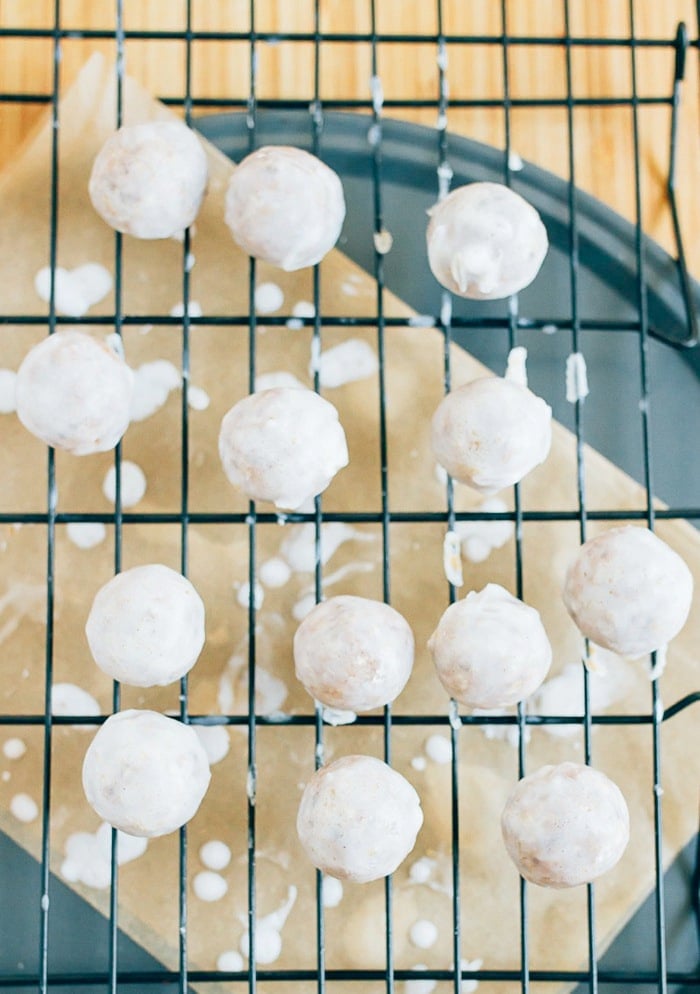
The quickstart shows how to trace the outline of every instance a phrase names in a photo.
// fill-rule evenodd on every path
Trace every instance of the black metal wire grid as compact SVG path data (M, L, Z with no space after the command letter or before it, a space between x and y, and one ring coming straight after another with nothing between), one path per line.
M528 886L520 881L520 968L516 970L461 970L460 847L452 848L452 918L454 969L413 973L394 969L392 880L385 882L386 969L382 970L329 970L325 965L322 875L317 873L317 967L312 970L260 970L255 967L257 727L276 724L314 725L316 766L323 762L323 714L270 717L255 715L256 610L254 601L257 527L277 520L251 503L247 513L196 513L189 508L188 388L192 326L217 324L248 326L249 388L254 389L256 366L255 261L250 261L248 314L219 317L190 317L189 232L183 241L182 290L184 317L176 319L162 314L131 316L122 311L122 237L115 234L115 312L107 317L82 319L89 324L106 324L120 334L126 325L147 322L182 327L181 484L179 513L123 512L121 496L121 450L115 452L116 494L114 514L79 514L58 512L54 452L49 450L46 513L0 513L0 523L39 523L47 526L46 680L43 715L0 715L1 726L42 726L43 752L40 937L38 974L1 974L0 986L36 987L43 992L54 986L99 984L115 993L118 986L160 982L184 993L190 983L245 982L253 994L259 982L297 981L312 985L322 994L330 982L382 981L390 994L398 981L414 978L449 981L458 993L464 980L517 981L525 994L533 982L584 983L593 994L606 984L651 985L664 994L672 983L689 990L700 989L700 973L669 972L667 967L663 859L661 724L700 700L700 690L664 709L653 681L649 713L595 716L591 712L588 674L584 668L585 716L534 716L520 704L514 717L460 715L453 701L446 715L394 715L388 706L382 715L359 716L358 725L382 727L385 760L391 762L392 727L403 725L441 725L450 729L452 746L451 799L453 841L459 839L459 729L471 725L516 725L518 732L518 776L525 775L527 725L582 723L586 762L592 762L592 725L651 725L652 736L655 858L656 970L609 971L598 966L594 885L587 886L588 968L550 971L529 969ZM115 831L113 835L107 970L103 973L56 974L49 971L50 866L49 855L52 731L55 724L93 724L108 717L52 716L50 704L53 668L56 526L77 521L101 521L114 527L114 570L121 570L123 527L138 523L180 525L180 571L188 573L188 526L208 523L245 524L248 530L250 598L248 609L249 667L248 716L189 714L187 677L181 681L180 720L194 724L246 725L248 733L248 922L250 938L250 968L241 972L189 971L187 940L187 828L179 830L179 970L124 972L118 963L118 881ZM328 521L380 524L382 539L382 583L384 600L391 601L390 526L398 522L441 522L451 529L458 520L511 520L515 524L515 592L522 597L524 563L521 545L525 521L577 521L581 541L585 541L588 521L638 520L653 529L656 519L700 519L700 505L655 509L653 458L650 431L652 404L648 366L649 326L641 213L639 107L656 103L671 108L669 199L677 241L679 275L688 321L687 345L697 343L698 331L675 197L679 109L687 48L700 46L681 23L674 38L639 38L635 31L635 0L627 0L629 34L622 38L572 36L568 0L562 0L565 36L523 37L509 34L507 1L500 0L501 31L495 36L444 33L442 0L436 0L437 32L433 35L388 34L377 31L378 0L370 0L371 32L324 34L321 29L322 0L315 0L313 33L257 32L255 1L250 0L249 23L225 32L199 32L192 29L192 0L183 0L187 20L184 31L126 31L122 0L116 0L115 31L63 29L60 0L55 0L52 28L0 28L0 37L53 39L53 79L51 93L0 93L0 102L49 103L52 120L50 230L51 283L48 316L0 314L0 324L48 325L49 334L62 324L80 325L81 319L58 316L55 305L59 179L60 48L64 38L113 39L119 71L114 125L121 124L124 48L130 38L177 40L185 42L185 90L182 97L165 100L180 107L188 124L197 108L245 109L251 150L257 146L257 115L260 108L297 109L308 105L294 100L260 100L256 92L256 46L267 40L314 43L314 98L310 108L314 152L320 152L324 109L369 109L379 140L373 145L372 186L375 234L384 230L381 127L384 110L430 106L443 120L450 106L490 107L504 116L503 182L511 184L511 113L516 107L565 107L568 156L570 323L556 321L570 332L572 352L581 351L582 333L598 325L580 318L575 113L578 106L629 106L632 117L636 221L636 321L620 323L620 329L637 333L640 362L640 414L643 437L646 506L642 511L587 509L583 455L585 424L583 403L575 402L578 510L563 512L523 509L516 485L513 513L457 512L449 479L446 513L392 511L389 487L384 375L386 335L406 322L384 314L384 256L375 250L376 310L371 316L331 318L321 315L320 270L315 266L313 277L314 318L304 319L319 347L323 326L375 326L380 369L379 432L381 506L374 512L326 514L319 496L313 514L289 514L288 521L315 523L315 599L322 597L321 524ZM250 85L247 101L192 97L192 47L204 40L246 41L250 48ZM434 100L383 100L378 45L409 43L434 44L439 65L439 88ZM451 45L493 44L502 50L503 100L448 98L446 53ZM533 44L563 47L566 67L566 98L525 99L510 96L508 49ZM581 98L572 92L572 52L586 46L616 46L625 50L630 60L632 91L629 97ZM336 42L370 43L373 99L321 100L319 78L321 49ZM666 47L675 51L675 73L667 92L643 96L638 93L638 51L645 47ZM444 386L451 389L450 352L454 327L470 327L470 319L452 320L450 295L445 291L436 324L444 334ZM444 191L450 179L448 132L436 130L436 170ZM507 327L510 348L518 343L520 330L532 324L520 319L515 298L507 319L489 319L486 324ZM699 868L696 864L692 901L697 913ZM114 684L112 710L120 708L120 687ZM266 324L284 323L284 317L266 317Z

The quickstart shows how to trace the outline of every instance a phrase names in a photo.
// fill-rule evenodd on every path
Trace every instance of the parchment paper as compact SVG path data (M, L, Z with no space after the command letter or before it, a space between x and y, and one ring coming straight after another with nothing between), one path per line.
M459 731L459 795L463 957L492 969L519 965L518 878L500 843L499 816L506 795L517 779L517 754L511 743L468 726ZM282 905L292 884L299 894L283 932L283 951L273 968L315 968L315 875L295 840L294 823L300 790L314 768L313 728L259 728L257 735L257 912L264 916ZM413 855L395 875L394 932L395 966L450 968L452 960L450 767L427 759L424 771L413 767L429 734L450 732L446 724L392 729L392 762L417 786L426 820ZM248 576L248 538L246 525L190 525L187 531L189 575L206 602L208 642L188 684L190 714L246 711L247 610L237 602L237 588ZM443 393L443 339L435 329L410 327L386 331L386 400L390 509L444 511L446 490L436 477L428 443L429 418ZM189 891L188 946L190 968L214 968L221 952L239 947L247 907L246 734L233 728L227 758L214 766L211 789L189 829L189 877L203 868L197 855L202 842L219 837L233 849L225 898L206 904ZM89 206L86 183L94 153L114 127L115 95L111 69L97 56L89 62L60 105L58 264L70 268L93 261L114 269L114 237ZM42 714L45 670L46 527L29 524L2 528L0 598L4 713ZM599 943L606 945L654 884L651 727L595 727L592 762L620 784L631 810L632 840L620 864L595 887ZM248 389L248 330L246 326L209 327L192 325L190 383L205 389L212 400L207 411L189 411L189 506L192 511L248 510L221 473L216 448L219 419ZM442 560L444 524L395 523L389 529L391 600L413 626L418 651L414 673L394 713L448 715L448 704L424 645L449 600ZM2 178L0 235L2 308L8 313L46 313L32 282L49 257L50 124L45 124ZM111 686L89 657L83 629L93 594L114 572L114 532L91 551L77 548L57 526L53 680L77 684L96 696L104 712L111 710ZM144 316L143 324L123 328L126 357L133 366L158 357L181 363L180 328L147 326L148 314L167 314L182 297L182 246L174 240L147 243L124 238L123 314ZM150 842L146 854L119 871L119 925L173 969L178 966L177 835ZM192 243L191 295L208 315L244 315L248 308L248 260L234 245L223 223L223 192L233 165L210 147L211 183ZM530 522L523 526L524 598L539 609L555 649L553 673L581 658L581 642L560 601L562 575L578 544L578 524ZM375 376L325 393L338 408L349 439L351 462L323 496L324 511L380 510L379 379ZM158 413L128 429L122 455L143 467L149 488L135 511L177 512L181 501L180 394L176 390ZM696 829L700 733L688 710L663 726L664 860L670 860ZM326 967L384 967L384 883L346 887L341 905L326 911ZM586 965L585 887L557 893L532 887L529 891L531 967L573 969ZM267 589L257 618L257 665L285 683L284 712L312 713L312 702L294 680L291 653L294 605L312 589L313 575L296 573L281 589ZM91 731L59 726L53 732L51 803L51 868L59 873L69 833L96 829L100 821L83 800L79 771ZM46 450L10 414L1 419L2 511L46 511ZM0 826L32 853L39 854L40 820L24 825L9 813L10 798L22 791L41 801L43 729L4 728L2 739L19 734L29 747L21 760L1 762ZM366 524L332 556L323 573L341 575L326 590L382 598L382 538L379 524ZM556 425L551 456L522 486L523 509L576 509L575 440ZM376 312L376 284L337 250L321 265L322 314L370 315ZM79 459L57 454L58 511L110 511L101 488L112 454ZM309 384L310 330L266 327L262 317L256 339L257 372L287 370ZM645 492L597 453L585 450L587 505L599 508L640 509ZM123 527L123 567L156 560L179 569L181 530L177 524L131 524ZM698 599L685 629L670 648L661 687L668 704L700 686ZM582 732L563 740L535 727L527 749L527 767L583 757ZM493 580L515 590L513 540L478 565L465 562L465 593ZM382 731L350 726L325 729L325 758L361 751L382 755ZM287 315L296 301L312 298L311 273L285 274L260 264L257 278L283 287ZM14 368L47 327L19 325L2 329L2 365ZM700 548L695 530L684 523L658 523L658 531L700 576ZM619 711L648 714L652 699L647 667L642 661L628 668L629 685ZM171 113L127 79L124 94L127 121L166 117ZM257 564L276 554L300 526L287 523L257 527ZM122 689L121 706L178 707L178 687L159 690ZM432 950L412 948L407 931L418 917L436 921L440 935ZM452 349L453 383L467 382L484 371L467 353ZM412 859L428 854L437 862L431 887L408 882ZM376 331L324 327L323 348L355 336L376 345ZM75 886L96 907L106 912L109 892ZM409 317L411 310L385 291L385 314ZM458 486L457 507L478 507L481 498ZM113 313L112 294L89 313ZM275 986L299 991L316 989L310 982Z

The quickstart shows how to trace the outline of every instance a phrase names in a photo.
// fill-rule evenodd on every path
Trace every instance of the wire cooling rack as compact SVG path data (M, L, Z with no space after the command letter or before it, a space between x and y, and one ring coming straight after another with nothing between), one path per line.
M553 972L530 970L528 958L528 887L520 883L521 964L518 970L428 970L419 975L393 969L393 881L385 880L386 964L385 970L326 970L321 877L317 876L316 969L304 971L254 969L256 884L256 730L274 720L255 714L256 610L254 600L257 526L276 518L252 504L246 515L192 512L189 505L189 434L187 392L192 328L196 323L249 326L249 389L254 387L256 366L255 263L250 264L249 316L189 317L190 277L186 262L191 245L186 232L183 247L181 474L180 507L178 513L150 515L121 509L121 448L116 448L116 500L114 514L85 516L57 510L54 453L48 452L48 488L44 513L3 513L2 523L39 523L47 526L46 682L44 715L0 715L2 726L40 725L43 730L44 777L42 787L41 905L38 968L35 975L1 974L0 987L36 987L42 992L62 983L79 987L94 983L109 991L155 982L184 993L190 983L243 982L252 993L260 984L273 991L278 982L295 982L300 990L323 990L339 981L354 990L371 981L383 983L390 993L404 979L447 981L457 993L465 981L517 981L524 992L537 982L583 984L592 992L615 983L631 989L700 989L700 972L670 973L666 961L662 808L661 723L700 700L700 692L660 711L656 682L652 683L649 715L592 717L587 672L584 676L586 708L583 718L530 716L521 705L515 718L461 717L461 724L511 723L517 726L519 775L525 773L525 733L529 723L582 723L586 761L590 761L593 724L638 723L652 726L655 857L655 971L602 969L597 953L594 887L588 886L588 967ZM180 719L195 724L246 724L249 744L248 892L251 968L239 973L189 970L187 936L187 829L180 830L179 970L124 972L118 959L118 878L113 837L110 913L106 936L108 968L102 973L56 974L49 970L51 781L52 732L55 725L81 723L81 717L51 717L50 705L53 665L56 525L85 520L102 521L114 527L114 570L121 569L123 528L131 523L180 525L180 570L188 572L188 528L199 523L244 523L248 529L250 597L248 614L249 660L249 716L190 715L187 679L182 680ZM577 36L570 31L570 3L561 0L564 34L523 37L508 32L509 3L500 2L501 31L494 35L470 35L470 4L464 4L463 31L445 31L442 0L435 0L437 30L423 34L400 34L377 29L380 0L368 0L369 31L328 33L321 30L323 0L314 3L314 29L304 33L256 28L256 3L251 0L246 21L209 35L192 27L196 3L183 1L184 29L131 32L125 25L123 2L115 2L115 29L64 26L61 0L55 0L52 25L0 27L0 47L6 39L48 39L53 49L53 84L50 92L2 92L2 103L48 104L54 124L51 165L50 263L53 274L57 263L57 220L60 194L58 109L61 96L60 52L65 39L80 39L88 51L91 43L110 41L121 70L125 48L131 39L182 42L185 55L184 92L164 97L192 124L204 110L244 111L250 150L259 144L258 116L264 109L310 111L314 151L321 151L325 112L339 109L370 112L376 131L372 163L373 231L379 236L384 229L382 120L404 110L427 109L444 123L451 108L482 106L504 116L503 182L513 181L511 115L516 108L543 109L557 104L564 113L568 165L570 322L550 316L569 332L572 351L578 352L582 336L591 325L580 315L577 165L574 140L576 108L583 106L630 108L633 156L626 167L634 183L636 276L635 319L623 326L637 335L640 364L640 415L644 444L643 481L649 499L636 517L653 528L656 518L700 520L700 504L658 511L651 500L655 484L649 415L647 274L641 219L639 109L646 104L664 106L671 112L668 196L677 244L679 284L685 318L684 345L694 345L699 337L693 287L687 269L674 182L678 142L678 117L687 52L699 44L682 23L671 37L639 38L635 32L635 2L627 3L627 37ZM578 510L573 514L522 508L517 486L512 514L457 513L448 481L446 514L394 512L389 490L384 379L386 338L400 321L384 317L385 258L376 251L371 270L377 285L374 315L336 320L375 328L380 367L379 449L381 470L381 505L372 513L326 515L318 497L313 515L290 514L289 521L313 521L316 531L315 597L322 595L321 524L328 520L376 523L382 528L383 598L391 601L390 526L394 521L441 521L451 529L459 519L509 519L515 522L515 586L520 597L523 589L522 524L529 520L575 520L585 541L588 520L634 519L634 512L589 512L582 466L585 425L583 404L575 403L575 426L578 450ZM314 46L314 96L312 101L258 97L257 55L261 46L274 41ZM196 98L191 85L193 50L214 39L223 43L246 43L250 57L249 93L243 98ZM439 72L438 90L432 99L382 99L379 46L417 44L433 46ZM509 52L516 46L554 46L565 55L566 95L559 100L512 97L509 87ZM575 97L571 62L578 49L614 45L629 62L632 86L626 97ZM503 95L499 100L449 95L448 52L479 43L501 51ZM368 45L371 55L370 97L321 99L320 68L321 50L340 43ZM391 762L392 728L397 725L441 723L449 729L456 758L460 723L445 715L394 715L389 707L381 716L361 716L359 724L383 727L384 757ZM639 52L661 47L675 54L675 74L653 91L639 88ZM444 389L450 390L450 347L455 329L468 328L470 321L452 320L451 299L446 293L434 322L445 333ZM122 311L122 238L115 235L115 313L106 320L85 319L121 330L137 320ZM436 195L450 184L450 134L441 124L434 132ZM454 961L459 965L462 946L459 846L454 841L452 919ZM52 277L48 320L30 315L0 315L0 324L43 324L50 333L67 321L55 311L55 284ZM489 325L507 329L510 347L517 345L523 324L515 301L506 317L489 319ZM319 710L314 716L292 715L282 720L290 724L313 725L319 765L325 727ZM320 276L317 268L312 279L316 317L304 319L319 343L324 318L321 312ZM452 758L451 801L453 841L458 839L459 768ZM122 85L118 86L114 125L122 122ZM165 314L148 315L153 323L173 323ZM114 685L113 710L120 708L120 688ZM698 871L696 867L694 903L697 914Z

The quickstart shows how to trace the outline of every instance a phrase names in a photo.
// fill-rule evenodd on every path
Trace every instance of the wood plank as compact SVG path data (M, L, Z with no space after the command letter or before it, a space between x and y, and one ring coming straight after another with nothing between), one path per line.
M510 44L505 55L502 44L450 44L448 76L453 99L503 99L504 60L507 66L511 98L565 98L567 91L564 46ZM630 219L636 218L632 114L629 106L578 107L574 114L575 182ZM673 253L674 246L665 188L668 167L670 112L665 104L639 108L639 161L644 229ZM697 182L700 159L697 57L691 50L684 95L677 185L691 270L700 275L700 194ZM249 45L244 41L197 40L192 49L192 93L199 98L246 99L249 85ZM569 175L567 122L565 108L514 108L510 114L511 146L522 156L565 177ZM439 87L434 43L379 43L377 56L386 98L435 100ZM632 91L632 50L626 45L574 47L571 57L572 90L575 97L628 99ZM258 44L258 96L311 99L314 91L314 45L308 41ZM178 40L134 39L126 44L128 71L156 95L180 97L185 89L185 44ZM320 49L320 97L337 100L370 98L371 46L365 42L325 42ZM51 39L4 38L0 40L0 91L51 93L53 62ZM629 5L620 1L602 4L570 0L570 26L573 36L623 39L630 35ZM697 32L693 0L634 0L637 37L672 40L678 21L686 19L692 34ZM511 37L562 37L564 33L563 3L547 0L536 3L508 0L507 29ZM446 33L501 36L500 5L486 0L466 4L460 0L442 0L443 26ZM384 0L377 5L377 31L398 34L433 34L437 29L437 4ZM311 32L315 23L312 0L261 0L256 6L257 31ZM125 0L126 30L179 31L185 27L185 5L159 0ZM636 49L638 92L643 96L670 97L675 56L670 46ZM503 148L506 122L503 108L453 108L448 115L450 130ZM249 0L220 0L216 3L193 5L192 26L195 31L249 31ZM1 104L0 109L0 165L8 161L44 111L41 104ZM321 0L321 31L331 33L371 31L369 0ZM62 24L72 29L114 30L115 6L112 0L63 0ZM2 27L52 27L52 0L5 0L2 10ZM114 53L114 40L74 37L62 42L61 88L68 84L93 50ZM431 108L390 108L387 115L435 126L436 111Z

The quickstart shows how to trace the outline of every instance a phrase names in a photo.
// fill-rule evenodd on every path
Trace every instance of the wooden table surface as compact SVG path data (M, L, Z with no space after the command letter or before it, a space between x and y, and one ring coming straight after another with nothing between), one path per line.
M567 94L565 46L558 44L509 44L506 57L511 96L516 103L510 113L511 145L521 156L566 177L569 173L566 108L560 102ZM578 105L574 112L575 182L633 221L636 215L632 108L629 104ZM492 37L480 44L448 44L450 99L503 99L504 57L500 3L495 0L441 0L444 33ZM645 231L675 254L665 186L668 169L670 113L668 103L640 104L638 111L642 214ZM700 277L700 165L697 47L688 53L679 138L678 191L686 249L691 270ZM194 97L242 100L248 95L250 64L248 42L198 38L192 43L191 86ZM377 64L386 99L436 99L439 85L435 42L383 42L377 44ZM314 44L310 41L258 42L258 97L312 100L314 93ZM633 50L626 44L609 44L573 47L571 54L572 91L575 98L631 98ZM181 97L185 90L186 45L182 39L137 38L126 41L127 70L158 96ZM369 41L322 42L318 82L322 99L369 99L373 52ZM54 42L46 37L0 37L0 92L51 93ZM630 36L629 0L569 0L570 31L573 37L624 39ZM698 37L694 0L633 0L636 38L672 41L679 21L685 20L692 40ZM565 0L506 0L507 31L510 37L563 37ZM376 0L376 30L381 34L431 35L437 31L438 0ZM126 31L182 31L186 26L186 0L123 0ZM672 90L674 51L670 45L641 45L634 52L639 96L668 98ZM255 29L262 32L312 32L314 25L314 0L262 0L255 4ZM504 148L506 117L502 106L451 107L448 122L449 130ZM196 32L249 31L249 0L192 0L192 29ZM9 160L46 108L40 102L0 102L0 166ZM320 26L323 33L371 32L371 0L320 0ZM61 25L70 30L114 30L115 0L62 0ZM0 0L0 27L52 28L54 0ZM64 88L95 49L114 56L114 38L72 37L63 39L59 81ZM385 115L435 126L436 109L385 107ZM523 99L555 100L553 106L516 106Z

